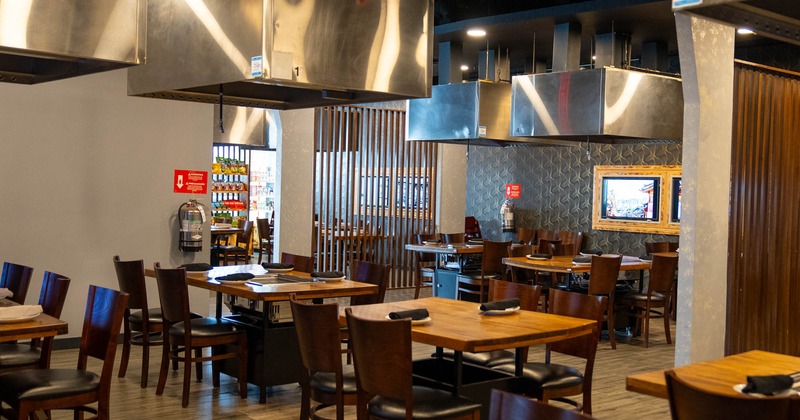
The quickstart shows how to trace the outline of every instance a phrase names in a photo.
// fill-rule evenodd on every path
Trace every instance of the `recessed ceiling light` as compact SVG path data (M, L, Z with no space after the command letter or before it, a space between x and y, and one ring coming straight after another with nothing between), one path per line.
M462 71L466 71L470 68L466 65L461 65L460 68Z
M739 28L737 31L738 34L745 35L751 35L756 33L751 29L747 28L746 28Z
M467 35L474 37L482 37L486 35L486 31L482 29L476 29L470 29L467 31Z

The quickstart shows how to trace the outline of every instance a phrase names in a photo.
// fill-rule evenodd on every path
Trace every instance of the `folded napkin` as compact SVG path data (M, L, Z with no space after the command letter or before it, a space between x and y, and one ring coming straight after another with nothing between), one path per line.
M291 269L295 268L293 264L275 263L261 263L262 267L268 270L271 269Z
M43 309L40 305L22 305L16 306L6 307L0 308L0 320L11 320L25 317L29 317L37 315L42 313Z
M644 255L639 257L640 260L644 260L651 261L653 257L651 256L653 255Z
M186 271L197 272L203 272L211 270L213 268L210 264L204 263L188 263L190 264L186 264L179 266L186 269Z
M424 308L420 309L417 309L401 311L391 312L388 315L390 319L394 320L410 318L410 319L415 321L424 319L429 317L429 312Z
M346 275L342 272L338 271L326 271L322 272L312 272L309 276L316 278L341 278L345 276Z
M756 393L766 395L772 395L790 389L794 384L792 377L788 375L771 375L767 376L748 376L746 385L742 390L743 393Z
M468 244L481 245L485 244L483 239L471 239L467 241Z
M590 257L574 257L572 261L576 263L590 263L592 262L592 258Z
M552 255L544 253L535 253L531 254L531 257L535 258L539 258L552 259Z
M14 294L9 289L5 288L0 288L0 299L4 298L13 297Z
M250 273L235 273L233 274L226 275L224 276L216 277L217 280L236 281L242 281L252 279L256 276Z
M498 310L505 310L511 308L519 307L520 305L519 299L515 298L514 299L502 300L487 302L481 305L480 308L481 311Z
M585 250L580 253L584 254L588 254L601 256L604 253L600 250L590 249L589 250Z

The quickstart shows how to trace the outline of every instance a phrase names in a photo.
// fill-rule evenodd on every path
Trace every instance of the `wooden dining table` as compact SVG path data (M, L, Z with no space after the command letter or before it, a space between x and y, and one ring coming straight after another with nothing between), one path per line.
M791 374L800 371L800 357L758 350L754 350L713 360L681 366L673 369L678 377L692 385L711 393L733 396L742 396L733 387L738 384L743 384L747 382L747 376L761 376L781 374ZM666 399L668 398L665 375L665 370L658 370L642 373L634 374L626 376L626 390Z
M0 322L0 342L32 339L36 338L51 337L68 333L68 323L43 313L31 320L23 322ZM18 304L8 299L0 299L0 307L5 307L18 306Z

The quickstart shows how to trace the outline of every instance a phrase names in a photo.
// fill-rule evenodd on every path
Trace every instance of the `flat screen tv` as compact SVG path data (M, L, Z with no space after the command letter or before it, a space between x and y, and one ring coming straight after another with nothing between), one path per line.
M676 223L680 222L681 216L681 177L672 177L671 204L671 222Z
M602 181L602 205L600 218L610 220L659 221L659 202L661 177L643 177L603 176Z

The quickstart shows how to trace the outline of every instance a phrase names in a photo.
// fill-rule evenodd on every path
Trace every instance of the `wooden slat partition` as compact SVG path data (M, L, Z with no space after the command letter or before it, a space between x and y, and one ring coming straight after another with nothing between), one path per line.
M728 298L728 313L726 337L726 354L758 349L800 356L800 254L800 88L800 74L737 62L735 68L734 130L732 152L732 194L729 247Z
M413 254L404 250L404 245L415 241L417 232L433 232L435 228L436 176L437 146L433 143L405 141L405 112L400 110L365 107L342 106L318 108L316 112L315 207L316 218L314 235L317 269L348 271L353 261L359 259L393 266L389 288L413 287Z

